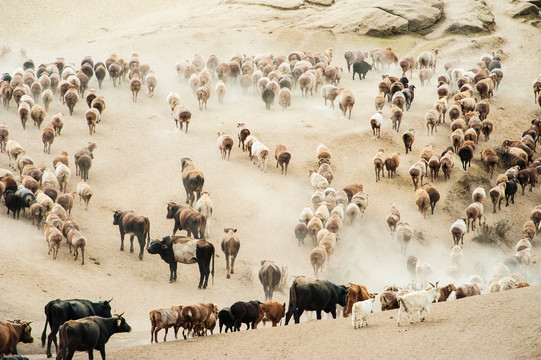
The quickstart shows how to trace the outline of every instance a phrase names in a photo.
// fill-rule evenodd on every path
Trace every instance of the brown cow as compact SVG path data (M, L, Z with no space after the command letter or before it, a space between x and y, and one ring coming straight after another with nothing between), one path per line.
M137 236L140 247L139 259L142 260L145 247L145 236L147 239L146 246L147 250L150 242L150 224L149 219L145 216L136 215L133 211L127 211L115 210L113 217L113 226L118 224L121 238L120 252L124 250L124 238L125 234L130 234L130 253L133 253L133 242L134 236Z
M347 300L346 306L343 310L343 317L347 317L351 314L353 305L357 302L367 300L371 298L375 298L376 294L372 294L368 292L367 288L363 285L359 285L351 283L349 283L345 286L348 290L346 301Z
M191 331L193 330L193 336L200 335L201 331L205 330L205 323L212 313L217 318L218 311L218 307L212 303L197 303L199 304L188 305L183 307L181 311L181 321L183 328L183 336L185 340L189 336ZM187 330L187 334L184 334L184 330Z
M264 290L265 296L265 300L271 301L275 287L280 283L281 277L281 272L277 265L271 260L261 260L261 267L259 271L259 278Z
M186 202L191 206L193 206L194 201L200 198L204 183L204 177L203 173L196 168L190 158L181 158L181 164L182 180L186 193L187 197ZM194 192L197 194L197 199L194 193Z
M191 237L193 232L193 237L197 239L203 239L206 226L206 217L194 209L190 206L182 205L177 205L174 201L167 204L167 213L166 218L170 219L174 219L174 224L173 235L175 235L178 230L187 230L187 237Z
M221 248L224 253L226 257L226 264L227 274L226 278L228 279L230 278L230 274L234 274L234 265L236 257L240 248L240 241L237 235L236 236L237 229L229 228L224 228L224 232L227 234L221 239ZM231 267L229 260L231 256Z
M30 322L20 321L6 321L0 320L0 354L19 354L16 347L19 342L28 343L32 343L33 339L31 333Z
M172 326L174 329L175 339L177 339L178 330L181 324L180 318L182 306L173 306L170 308L163 308L149 311L149 316L151 323L151 344L153 341L158 342L157 335L161 329L165 329L164 341L165 343L168 330Z
M272 321L272 327L276 327L277 325L285 315L285 311L286 305L285 303L273 302L269 301L267 302L261 302L260 307L259 316L255 323L254 328L257 328L258 324L263 320L264 327L267 321Z

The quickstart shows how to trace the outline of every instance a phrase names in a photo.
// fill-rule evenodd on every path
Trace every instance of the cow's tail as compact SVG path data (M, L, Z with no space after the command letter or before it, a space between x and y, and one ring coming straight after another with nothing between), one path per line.
M212 279L212 285L214 285L214 263L215 253L215 249L213 245L212 250L212 267L211 271Z
M47 304L44 309L45 311L46 317L45 326L41 336L42 346L43 347L45 346L46 338L46 332L49 321L50 315L50 304Z
M274 276L274 270L273 268L269 268L267 269L272 271L267 271L267 277L268 293L265 294L265 297L269 299L266 301L271 301L272 299L273 286L274 282L273 280Z
M290 289L290 297L289 312L293 307L293 314L296 319L298 315L298 311L296 303L297 303L296 294L296 282L294 281Z
M146 249L148 249L150 242L150 223L149 219L145 217L144 221L145 223L146 233L147 231L147 236Z

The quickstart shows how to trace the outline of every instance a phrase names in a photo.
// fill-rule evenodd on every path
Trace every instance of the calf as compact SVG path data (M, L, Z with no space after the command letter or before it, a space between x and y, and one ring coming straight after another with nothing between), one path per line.
M232 314L230 308L225 308L221 310L220 310L218 314L220 333L222 332L222 329L225 325L225 332L226 334L228 329L231 331L235 331L234 326L235 319Z
M231 313L235 319L234 323L234 327L235 331L240 331L241 324L244 323L247 325L247 330L250 329L250 323L253 330L255 328L255 324L259 316L260 306L260 301L252 301L246 302L238 301L231 306Z
M286 305L285 303L273 302L270 301L266 302L261 302L260 307L259 316L255 324L255 329L262 320L264 325L266 324L266 321L271 321L273 327L276 327L277 325L285 315L285 311Z
M224 253L226 257L226 264L227 274L226 278L230 279L230 274L234 274L234 265L236 257L240 248L240 241L237 235L236 236L237 229L225 228L224 231L226 235L222 239L221 244L221 248ZM231 258L231 267L230 264L230 256Z
M169 327L174 327L175 338L177 338L178 330L180 326L180 312L182 307L177 306L173 306L170 308L163 308L149 311L149 316L151 324L151 344L153 341L158 342L157 335L161 329L165 329L164 342L165 342Z
M352 324L354 329L365 326L364 324L368 325L367 322L367 316L374 311L372 309L375 298L372 298L367 300L357 302L353 305L352 312Z
M196 304L190 305L183 307L180 315L183 326L189 332L185 335L183 329L183 335L185 340L189 335L192 330L194 337L197 333L198 337L204 329L208 319L213 315L216 316L218 315L218 310L217 306L212 303L200 303Z
M33 338L31 334L31 330L30 323L25 321L19 321L13 322L0 320L0 354L18 354L17 347L18 342L29 343L33 343Z
M265 296L265 300L271 301L275 287L280 283L281 277L281 272L277 265L271 260L261 260L261 267L259 271L259 278L264 290Z
M359 285L351 283L347 283L346 287L348 291L346 298L347 303L343 310L343 317L347 317L351 314L353 306L356 302L364 301L375 297L376 294L372 294L368 292L367 288L363 285Z
M428 316L430 311L430 305L433 301L437 301L439 299L440 293L436 282L436 285L432 285L432 289L428 290L423 290L407 294L401 296L397 296L397 300L399 304L399 312L397 318L397 325L400 326L401 313L405 312L411 325L414 322L411 315L415 312L419 312L419 319L421 322L425 320L426 316Z
M136 215L133 211L127 211L115 210L113 217L113 226L118 224L121 238L120 252L124 250L124 238L125 234L130 235L130 253L133 253L133 241L135 236L137 236L140 247L139 259L142 260L145 246L145 236L146 238L146 248L148 248L150 241L150 224L149 219L145 216Z

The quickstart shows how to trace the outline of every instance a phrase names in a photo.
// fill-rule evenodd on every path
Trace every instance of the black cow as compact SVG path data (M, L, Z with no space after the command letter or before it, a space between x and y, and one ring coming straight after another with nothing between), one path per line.
M356 62L353 65L353 81L357 72L359 75L359 79L361 80L365 79L366 73L371 70L372 70L372 65L367 62L363 60L364 61Z
M288 325L291 316L294 316L295 323L299 323L300 317L305 310L312 311L316 311L318 320L321 319L321 312L331 313L334 319L336 318L336 305L346 306L346 298L348 291L346 287L342 285L338 286L326 280L302 281L295 280L290 289L290 298L288 312L287 310L285 324Z
M177 277L177 263L192 264L198 262L200 273L200 281L198 287L207 288L208 280L210 273L214 278L214 261L215 249L213 244L203 239L195 239L185 236L167 236L162 238L162 241L152 241L147 251L151 254L159 254L162 259L170 265L170 282L176 281ZM212 271L210 268L210 262L212 258Z
M29 360L29 359L20 355L16 355L18 356L14 356L4 357L0 358L0 360Z
M68 320L73 320L83 318L89 316L96 316L111 317L111 310L110 303L113 299L106 301L92 302L88 300L80 299L73 299L63 300L57 299L49 302L44 309L46 316L45 328L44 328L41 339L43 347L45 345L47 324L49 324L51 331L48 338L46 351L47 357L52 357L51 350L51 343L54 342L57 353L58 351L58 345L56 335L61 325Z
M15 218L19 219L19 216L20 212L24 205L23 198L19 195L14 193L10 190L6 192L4 196L5 200L5 204L7 208L7 213L8 215L11 210L14 220Z
M234 331L240 331L241 324L244 323L247 325L247 330L250 329L250 323L253 330L254 329L255 323L259 316L260 305L259 301L253 301L245 302L239 301L235 303L229 308L235 320L234 323Z
M150 241L150 223L148 217L136 215L133 211L125 211L115 210L113 216L113 226L118 224L121 238L120 252L124 250L124 238L125 234L130 234L130 253L133 253L133 244L134 236L137 236L140 247L139 259L142 260L145 246L145 236L147 241L146 248L148 248Z
M111 336L116 333L126 332L130 332L131 328L121 314L110 318L95 316L88 317L81 319L68 321L59 328L60 348L56 358L58 360L72 360L75 351L88 351L89 360L93 360L93 350L99 350L103 360L106 358L105 351L105 345Z
M230 308L224 308L220 310L218 314L219 324L220 334L222 331L223 326L225 326L225 333L227 333L228 329L232 332L235 330L234 325L235 319L232 314Z

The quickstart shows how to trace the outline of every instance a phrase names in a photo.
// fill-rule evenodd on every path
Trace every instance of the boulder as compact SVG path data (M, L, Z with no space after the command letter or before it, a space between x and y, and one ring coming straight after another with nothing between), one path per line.
M539 15L539 8L535 5L529 2L520 2L514 6L509 12L510 15L515 18L520 17L527 17L532 16L534 17Z
M443 2L439 0L414 1L404 1L382 0L376 3L376 7L397 16L400 16L408 21L408 30L413 32L429 28L442 18L444 6Z
M446 12L445 10L446 19L449 24L446 31L450 33L459 34L487 33L492 31L495 25L494 16L484 1L480 0L453 0L445 2Z

